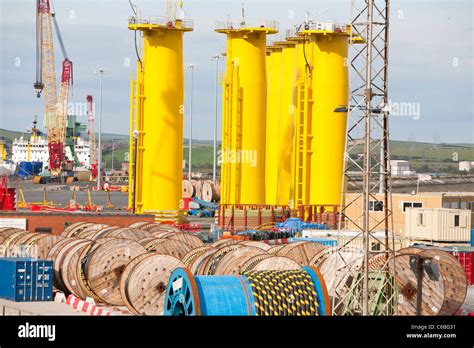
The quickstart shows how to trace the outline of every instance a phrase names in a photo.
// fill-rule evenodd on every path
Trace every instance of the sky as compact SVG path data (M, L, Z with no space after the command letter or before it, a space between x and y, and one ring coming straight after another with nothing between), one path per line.
M391 1L389 64L389 97L391 104L401 112L391 118L391 139L425 142L474 143L474 64L473 1L415 1ZM99 77L95 72L100 67L107 71L103 78L103 111L102 132L128 134L129 116L129 83L131 74L136 70L136 59L132 32L127 29L127 19L132 13L128 0L54 0L54 7L69 58L74 64L73 101L79 110L88 93L99 99ZM0 128L23 131L31 126L34 115L43 115L43 98L37 100L33 86L35 79L35 0L0 0ZM215 109L215 62L209 58L225 49L225 35L214 32L215 20L224 20L230 15L234 20L239 18L242 1L224 0L184 0L184 7L187 17L194 19L194 31L184 35L184 65L195 64L199 69L194 72L193 139L212 140ZM307 10L316 21L350 22L351 0L316 1L251 0L244 1L247 18L276 19L279 23L281 32L304 20ZM165 0L132 0L143 16L164 15ZM189 119L190 71L185 71L185 137L189 135ZM56 73L59 79L62 57L57 41L55 41ZM87 122L86 115L81 115L78 120ZM220 63L220 72L223 73L224 64ZM220 96L218 126L220 127Z

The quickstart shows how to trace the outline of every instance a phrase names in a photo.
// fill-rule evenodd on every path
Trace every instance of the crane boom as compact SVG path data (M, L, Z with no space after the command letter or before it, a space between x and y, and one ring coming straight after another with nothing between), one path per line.
M60 174L62 164L65 160L65 147L68 105L69 91L72 84L72 63L68 58L59 28L54 14L51 10L51 5L50 0L37 0L37 60L36 81L34 85L39 98L43 92L44 99L48 146L49 152L49 167L51 174L55 176ZM57 96L55 69L54 53L52 33L52 23L54 25L64 58L62 65L61 81L58 95Z

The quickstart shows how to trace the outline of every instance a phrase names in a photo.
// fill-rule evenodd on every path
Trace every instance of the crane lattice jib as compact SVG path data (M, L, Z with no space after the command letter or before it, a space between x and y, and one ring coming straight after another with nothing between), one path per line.
M56 114L57 102L54 54L53 44L52 23L49 0L37 0L37 19L40 44L41 66L41 75L43 84L43 91L45 110L45 120L48 136L48 142L50 158L49 161L49 169L56 170L60 168L63 150L60 142L61 136L61 132Z

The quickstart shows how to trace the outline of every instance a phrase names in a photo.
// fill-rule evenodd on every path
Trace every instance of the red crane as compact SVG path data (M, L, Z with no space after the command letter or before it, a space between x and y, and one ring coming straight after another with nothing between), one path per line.
M55 13L51 11L51 5L50 0L37 0L37 21L36 44L36 81L34 85L38 99L43 91L45 110L45 114L49 155L49 169L52 176L60 176L62 169L62 165L65 161L65 146L69 90L73 80L72 63L67 57L66 51L63 42L55 16ZM62 72L59 93L58 97L56 87L55 69L52 27L52 23L54 23L55 29L62 51L64 59L62 63Z

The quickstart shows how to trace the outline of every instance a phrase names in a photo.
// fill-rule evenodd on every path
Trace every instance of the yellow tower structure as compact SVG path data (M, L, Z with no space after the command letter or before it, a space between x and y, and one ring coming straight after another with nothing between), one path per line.
M279 106L279 119L277 124L278 130L278 145L277 149L278 153L277 190L277 199L276 204L281 205L286 205L290 204L291 161L293 129L295 111L293 91L293 87L295 78L296 66L296 46L294 41L279 41L274 44L282 47L282 61Z
M192 30L193 23L189 20L176 19L176 11L169 11L167 5L167 17L140 18L130 17L128 26L129 30L140 30L143 34L143 59L139 59L137 81L132 81L131 96L131 132L135 133L135 137L131 137L131 144L137 144L131 147L131 154L134 153L135 162L133 184L129 193L137 214L150 213L160 215L172 211L178 211L182 194L183 126L184 77L183 58L183 33Z
M295 107L293 121L291 164L290 197L290 206L295 209L300 205L305 205L309 204L310 179L311 151L312 132L311 128L312 94L311 74L314 63L312 57L313 52L311 44L305 36L300 36L296 31L290 30L287 33L287 40L295 43L295 51L296 56L295 61L295 74L293 84L293 95Z
M347 113L341 112L336 112L336 108L345 107L348 103L348 66L347 59L350 30L350 26L339 26L332 23L319 23L311 26L309 30L305 30L301 33L308 38L313 55L312 88L312 117L311 133L312 137L311 146L310 202L311 205L339 205L341 196L347 120Z
M5 147L5 142L4 140L0 140L0 162L6 161L7 157L6 146Z
M279 105L280 101L282 69L282 47L275 45L269 45L266 51L270 53L270 64L267 69L267 77L268 81L267 98L266 133L266 146L265 169L265 204L277 205L278 169L278 161L279 123L279 118L280 110Z
M225 79L223 95L223 120L221 176L221 204L265 204L265 151L267 82L266 77L266 36L277 32L277 23L273 21L256 22L243 20L239 23L221 22L217 24L216 32L227 34L227 44L226 53L227 57Z

